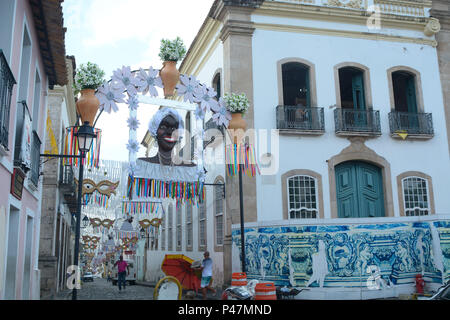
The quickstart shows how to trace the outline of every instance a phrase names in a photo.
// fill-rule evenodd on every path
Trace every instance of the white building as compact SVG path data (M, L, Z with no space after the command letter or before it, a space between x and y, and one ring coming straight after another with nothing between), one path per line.
M429 291L449 277L450 201L448 195L450 168L448 135L435 34L440 30L439 20L430 17L431 1L410 1L368 0L222 1L216 0L180 68L181 73L194 76L201 81L223 92L245 92L252 105L245 116L249 128L267 130L269 139L272 130L279 133L278 145L273 142L268 150L259 150L276 170L256 177L243 179L246 250L246 270L248 278L267 279L279 285L310 286L302 298L342 298L343 291L349 299L369 298L413 292L415 274L423 273ZM216 267L214 276L221 283L230 283L232 272L240 271L239 179L226 176L224 165L206 165L208 182L224 181L226 185L226 204L221 215L215 215L211 189L207 195L208 245ZM312 259L319 247L319 241L324 241L327 266L313 268ZM384 290L373 290L372 280L377 277L376 271L391 287ZM324 277L323 287L312 281ZM209 149L223 152L223 144ZM260 140L255 147L261 148Z

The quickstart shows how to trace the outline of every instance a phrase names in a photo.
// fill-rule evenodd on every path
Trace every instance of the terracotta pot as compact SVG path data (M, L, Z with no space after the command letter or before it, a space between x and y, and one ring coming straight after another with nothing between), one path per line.
M235 130L239 129L246 130L247 126L247 124L245 120L243 118L243 114L241 113L233 113L231 114L232 118L229 123L228 128L229 129L233 129Z
M99 108L100 102L95 95L95 89L81 89L81 96L76 103L77 112L80 116L83 124L86 121L88 121L92 127L93 126L93 122Z
M246 122L243 118L243 114L241 113L233 113L231 114L232 118L228 125L228 129L230 134L233 138L233 142L236 143L238 142L238 135L234 134L234 130L238 130L241 129L245 131L247 127L247 123Z
M168 97L173 96L175 87L177 84L179 80L180 74L176 67L177 61L164 61L163 63L163 67L160 71L160 76L164 86L164 93L165 97Z

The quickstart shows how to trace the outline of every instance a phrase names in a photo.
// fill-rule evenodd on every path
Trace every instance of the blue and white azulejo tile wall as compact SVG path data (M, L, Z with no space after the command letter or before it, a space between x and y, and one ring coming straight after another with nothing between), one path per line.
M279 224L272 226L264 226L245 227L245 249L247 278L271 281L278 285L320 287L365 287L374 276L382 279L386 285L414 284L417 273L423 274L425 282L439 284L450 279L450 220L412 219L383 223L342 223L307 225ZM241 245L240 227L235 225L232 233L234 248L240 251Z

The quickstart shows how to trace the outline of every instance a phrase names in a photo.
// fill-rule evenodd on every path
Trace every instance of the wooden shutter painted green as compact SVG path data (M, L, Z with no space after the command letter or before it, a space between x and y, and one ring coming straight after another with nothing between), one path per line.
M353 74L352 77L352 83L353 101L354 109L359 110L366 110L365 99L364 85L363 78L363 74L364 73L360 72L359 73Z

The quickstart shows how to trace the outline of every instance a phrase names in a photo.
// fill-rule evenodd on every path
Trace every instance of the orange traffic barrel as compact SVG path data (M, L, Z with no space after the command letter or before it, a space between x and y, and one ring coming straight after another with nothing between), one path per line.
M242 272L232 273L232 280L231 285L234 286L246 286L247 284L247 280L246 273Z
M260 283L256 284L255 289L255 294L254 299L257 300L277 300L276 293L276 288L273 282L264 282L264 283Z

